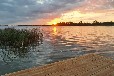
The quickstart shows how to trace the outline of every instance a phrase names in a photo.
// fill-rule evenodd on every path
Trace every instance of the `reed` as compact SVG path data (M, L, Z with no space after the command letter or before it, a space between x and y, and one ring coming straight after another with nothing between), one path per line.
M19 30L12 28L7 28L3 29L0 29L0 47L4 47L2 46L13 48L25 48L29 46L32 46L39 45L40 41L42 44L43 34L40 32L38 32L38 29L27 30L25 29L20 30L18 29Z

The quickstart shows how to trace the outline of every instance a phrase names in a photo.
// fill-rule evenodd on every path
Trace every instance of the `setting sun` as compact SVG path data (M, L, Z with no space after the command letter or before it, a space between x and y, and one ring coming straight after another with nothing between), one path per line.
M54 22L53 24L56 25L58 23Z
M51 24L55 25L60 22L61 22L59 18L56 18L48 22L47 23L47 24Z

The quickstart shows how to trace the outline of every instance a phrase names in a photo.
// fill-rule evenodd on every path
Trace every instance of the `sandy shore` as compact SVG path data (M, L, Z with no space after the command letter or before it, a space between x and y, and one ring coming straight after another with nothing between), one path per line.
M39 67L36 67L25 70L20 71L4 75L7 76L114 76L114 60L112 60L108 58L94 54L88 54L90 55L86 55L70 59L58 62L57 62L47 65Z

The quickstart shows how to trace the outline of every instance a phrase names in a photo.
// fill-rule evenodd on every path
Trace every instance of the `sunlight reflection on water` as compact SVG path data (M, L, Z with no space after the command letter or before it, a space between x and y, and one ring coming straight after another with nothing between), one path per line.
M44 26L45 33L48 33L45 36L46 39L50 39L50 41L49 41L52 45L54 49L54 50L61 51L69 51L73 54L69 54L68 52L69 56L66 56L66 52L65 55L63 52L62 57L60 55L59 57L61 57L60 59L64 59L63 56L67 58L68 57L73 57L77 55L77 54L79 55L91 53L95 53L99 54L112 57L112 55L110 56L110 53L111 55L113 50L114 52L114 36L113 31L114 33L114 27L103 27L97 26L99 27L94 26L88 27L76 27L78 26L74 27L75 26L67 27L69 26L65 27L61 26L62 27L56 26L58 27L51 27L45 28ZM55 28L56 30L56 34L52 34L55 33ZM76 53L78 52L80 51L80 53ZM50 58L53 58L54 54L53 56ZM73 52L75 53L72 53Z

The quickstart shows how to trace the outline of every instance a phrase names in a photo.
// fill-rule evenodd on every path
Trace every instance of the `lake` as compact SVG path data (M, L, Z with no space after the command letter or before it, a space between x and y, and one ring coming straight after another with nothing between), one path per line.
M31 68L35 66L40 66L51 63L66 59L79 56L86 54L94 53L109 57L113 59L114 59L114 27L112 26L37 26L39 27L35 26L10 26L12 29L12 27L18 29L29 29L36 28L40 29L37 31L41 31L43 34L43 41L41 45L34 47L36 48L30 48L32 49L27 52L23 54L25 55L20 56L16 56L12 51L12 53L8 53L7 51L0 49L0 75L2 75L8 73L19 71L25 69ZM3 29L9 27L7 26L0 26L0 29Z

